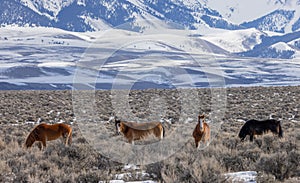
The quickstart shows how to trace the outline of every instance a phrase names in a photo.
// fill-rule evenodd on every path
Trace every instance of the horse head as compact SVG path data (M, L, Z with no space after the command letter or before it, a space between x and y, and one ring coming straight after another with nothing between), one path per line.
M240 141L244 141L245 137L246 139L247 133L243 130L241 129L238 135L238 137L242 140Z
M26 148L30 148L34 142L33 140L27 138L27 139L24 145Z
M120 120L116 118L115 117L115 122L116 134L119 135L120 135L121 131L121 120Z
M205 118L208 117L204 114L200 115L199 113L198 118L198 122L200 126L200 130L204 129L203 128L203 123L205 122Z

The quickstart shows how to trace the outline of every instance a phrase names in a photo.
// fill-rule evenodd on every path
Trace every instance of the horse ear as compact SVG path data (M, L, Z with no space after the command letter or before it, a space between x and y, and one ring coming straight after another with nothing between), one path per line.
M114 117L115 121L119 121L120 123L121 120L118 116L114 115Z
M115 124L116 126L121 123L121 120L117 118L115 118Z
M204 114L199 115L201 114L199 114L198 118L200 122L201 117L202 118L208 117Z

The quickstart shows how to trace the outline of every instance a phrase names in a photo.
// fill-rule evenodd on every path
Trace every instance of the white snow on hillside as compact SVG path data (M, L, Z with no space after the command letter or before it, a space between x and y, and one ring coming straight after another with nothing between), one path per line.
M294 50L295 48L296 52L294 55L295 58L299 60L300 63L300 38L298 39L296 39L290 42L288 42L288 45L291 45L293 48Z
M44 15L51 19L55 19L56 17L63 7L70 5L74 0L50 0L52 1L46 0L21 0L21 3L28 7L34 11L41 15ZM46 10L52 12L52 14L47 13L45 12L41 12L41 10Z
M115 29L97 32L88 32L84 33L63 31L59 29L38 27L36 28L7 26L0 28L0 82L10 83L19 86L26 86L27 83L46 84L53 86L61 84L72 85L77 68L83 68L80 72L80 81L87 82L91 87L96 78L98 83L110 85L114 81L115 73L121 71L117 78L125 85L130 84L138 78L143 78L143 81L179 87L203 87L202 83L207 83L209 72L214 76L222 77L228 82L227 86L286 85L299 85L300 59L299 48L297 53L298 57L288 60L282 61L259 58L239 58L229 57L226 52L220 54L213 44L232 52L247 50L260 41L259 36L263 33L254 29L235 31L219 31L201 36L197 35L197 31L159 30L151 32L141 33ZM290 43L279 43L272 46L278 50L297 49ZM22 69L26 69L26 77L21 73ZM120 49L122 54L114 56ZM99 74L99 70L106 71ZM266 62L272 62L269 66ZM209 44L203 40L213 43Z
M300 62L300 49L295 46L296 42L297 40L294 40L294 41L289 43L279 42L274 44L270 46L271 48L276 49L277 52L292 51L294 52L293 56L293 60L296 61ZM298 39L299 42L300 40L300 39ZM297 43L298 45L300 42Z
M291 50L289 51L294 51L296 50L292 48L287 44L283 42L279 42L274 44L270 47L273 48L274 48L279 51L286 51Z
M17 41L22 42L22 41L27 44L29 43L36 44L41 44L40 41L41 38L55 40L56 37L57 39L58 40L67 40L74 43L74 45L77 44L81 44L86 41L87 42L92 42L95 37L95 35L99 35L99 32L83 33L66 31L61 29L48 27L21 27L13 25L7 25L9 26L1 27L0 30L0 37L4 38L5 37L7 38L6 43L12 43L16 44ZM68 36L66 37L64 39L64 36ZM70 36L75 36L71 38ZM81 42L81 43L78 43L78 41ZM46 44L46 42L43 43ZM86 45L81 45L84 46Z
M290 45L291 45L295 46L300 47L300 38L299 38L297 39L296 39L287 43ZM300 48L299 47L299 49L300 49Z
M294 15L291 21L287 24L285 28L285 32L292 32L292 27L294 23L300 19L300 3L298 0L298 2L295 0L286 0L286 4L283 8L283 9L295 11ZM299 7L299 8L294 9L296 8L295 7L299 6L297 7Z
M270 31L263 31L266 35L271 37L272 36L283 36L284 34L285 33L281 33Z
M81 15L80 18L82 18L85 22L86 23L90 25L94 30L106 30L111 29L111 26L104 21L104 20L96 18L93 18L89 16L83 15Z
M294 8L300 5L294 0L284 0L280 1L274 0L250 0L252 1L244 0L228 0L220 2L220 0L201 0L199 1L208 4L206 5L213 9L217 10L222 16L235 23L240 24L244 22L246 22L251 21L266 15L269 13L278 9L291 9L295 10L297 8ZM297 10L297 16L295 16L295 20L297 20L298 14L299 15Z
M238 52L242 52L247 51L251 49L257 44L261 43L261 41L260 36L264 34L264 33L256 29L252 28L248 29L242 30L227 31L223 33L218 33L210 34L203 36L203 39L208 41L232 53Z
M143 0L127 0L131 3L143 11L142 14L139 14L135 12L133 12L130 18L136 19L135 20L133 24L137 27L141 27L143 31L150 29L154 29L158 30L162 28L165 29L171 27L170 25L163 20L162 19L164 18L164 14L163 14L148 6L144 4ZM152 14L148 13L151 12L152 12ZM173 23L171 24L175 24L177 23ZM156 18L159 17L161 18Z
M290 23L290 19L285 16L286 15L280 14L272 14L268 15L264 18L268 20L268 23L262 24L261 24L258 26L260 30L271 30L273 31L285 29L287 30L285 31L292 32L291 29L292 26L290 24L290 29L286 29L287 27ZM272 23L271 25L270 23L271 21Z

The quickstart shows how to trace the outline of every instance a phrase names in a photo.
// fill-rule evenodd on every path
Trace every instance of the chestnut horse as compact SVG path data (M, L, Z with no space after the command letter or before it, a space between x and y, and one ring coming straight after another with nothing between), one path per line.
M199 115L198 118L198 123L195 128L193 132L193 136L195 140L196 148L199 148L200 142L202 139L203 143L209 143L210 137L210 129L209 125L205 122L205 115Z
M118 134L122 133L128 141L129 143L134 144L134 141L143 139L152 134L153 135L161 140L164 136L164 128L160 122L150 122L142 123L130 122L126 122L118 120L115 120L115 122L116 130Z
M26 148L30 148L33 144L36 140L37 141L41 142L44 148L46 147L46 141L56 140L57 139L61 137L65 138L65 142L66 146L67 144L71 145L72 141L72 129L69 125L61 123L57 124L50 124L42 123L38 125L34 127L34 128L30 133L27 138L25 142L25 146ZM42 148L40 144L39 145L40 150Z
M277 134L279 138L283 137L283 132L280 123L281 122L274 119L271 119L260 121L252 119L251 119L244 124L240 130L239 134L238 135L242 142L246 137L248 134L250 137L250 141L253 141L254 137L254 135L261 135L270 131L274 134Z

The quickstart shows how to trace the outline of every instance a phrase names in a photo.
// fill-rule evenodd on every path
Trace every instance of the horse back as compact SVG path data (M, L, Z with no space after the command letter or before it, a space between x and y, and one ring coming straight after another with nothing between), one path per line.
M148 122L144 123L128 122L121 122L121 131L124 135L129 141L136 140L140 140L144 138L145 138L151 134L155 135L154 136L159 138L162 139L164 135L164 129L161 123L159 122Z
M121 122L125 125L133 129L142 130L149 130L161 125L161 123L159 122L145 122L141 123L133 122Z
M40 128L41 130L41 131L47 138L47 140L54 140L62 136L69 135L72 131L71 127L68 126L68 125L61 123L57 123L59 124L40 124L39 130Z

